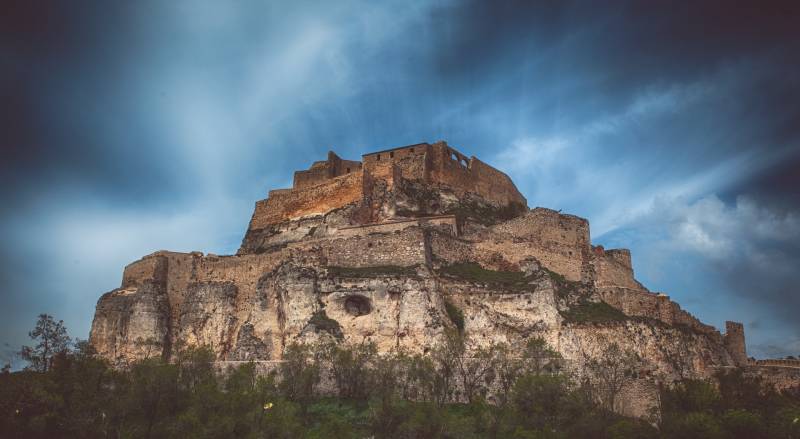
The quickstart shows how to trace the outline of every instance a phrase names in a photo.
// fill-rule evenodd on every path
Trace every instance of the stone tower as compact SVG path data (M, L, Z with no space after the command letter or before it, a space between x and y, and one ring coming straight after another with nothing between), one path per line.
M740 366L747 364L748 360L746 355L744 329L743 324L738 322L726 321L726 332L724 338L725 346L737 365Z

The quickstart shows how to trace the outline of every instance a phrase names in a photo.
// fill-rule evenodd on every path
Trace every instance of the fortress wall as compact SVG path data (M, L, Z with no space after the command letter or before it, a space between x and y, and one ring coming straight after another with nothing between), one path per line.
M377 178L392 177L392 167L395 166L399 169L399 173L406 179L426 180L428 175L427 162L427 154L430 148L429 144L423 143L367 154L362 157L365 169Z
M626 416L638 418L645 418L651 415L653 411L660 413L661 409L660 396L660 392L658 386L654 380L641 378L637 379L631 378L627 378L620 390L617 400L617 407L614 408L615 412Z
M750 362L751 364L759 366L764 366L787 367L796 368L800 369L800 359L766 359L764 360L755 360L755 362Z
M595 285L598 287L620 287L645 290L645 287L635 280L631 262L630 252L626 249L605 250L600 246L595 246L593 250L592 265L595 272Z
M341 228L336 233L336 237L346 237L376 233L389 233L398 231L417 226L426 227L432 226L441 230L445 230L454 235L457 233L456 219L452 214L447 216L429 217L410 220L371 224Z
M629 249L609 249L605 250L605 254L612 259L623 266L626 267L632 271L632 261L631 254Z
M527 201L518 190L511 179L504 173L494 168L474 157L470 161L470 170L473 177L474 185L474 192L478 193L492 201L496 202L503 205L516 204L527 206Z
M482 240L474 245L482 252L501 253L511 262L515 263L532 256L541 262L544 267L562 275L572 281L588 280L590 275L590 241L588 220L570 215L564 215L550 209L536 208L519 217L491 228L498 236L493 239Z
M663 306L663 299L657 294L637 289L633 289L622 287L606 287L597 289L601 297L605 302L630 316L647 317L664 321L664 316L661 310ZM669 317L669 321L664 323L673 323Z
M248 229L260 229L269 225L292 219L314 214L321 214L329 211L363 199L363 177L361 172L348 174L328 180L324 183L313 186L291 190L270 191L269 197L265 200L258 201Z
M381 234L359 235L347 238L334 239L326 243L322 252L327 259L329 266L356 267L385 266L409 266L426 263L427 259L425 245L424 229L418 227L414 227L388 234Z
M128 265L124 268L123 277L121 285L122 288L136 287L141 286L143 282L150 281L160 283L165 282L167 273L167 265L165 259L159 256L158 252L146 256Z
M332 151L329 150L327 160L323 161L314 162L308 170L295 171L294 176L293 188L303 188L313 186L324 183L328 180L343 175L354 172L358 172L361 168L361 162L342 159Z
M429 234L429 240L432 256L435 261L448 265L458 263L475 262L474 249L472 243L463 240L451 235L442 233L437 231L434 231Z
M444 184L462 192L472 192L497 205L503 206L513 203L527 206L527 202L507 175L486 164L474 157L469 158L449 146L444 142L439 142L431 145L430 172L430 177L432 181Z
M764 384L772 386L779 391L782 390L796 388L800 382L800 361L796 360L757 360L755 365L746 366L744 369L745 376L757 377L761 379ZM797 365L780 364L788 361L794 361ZM782 362L777 364L771 364L774 362Z
M323 162L323 164L319 166L312 165L311 169L305 170L295 171L293 181L293 187L295 189L308 187L321 184L332 178L332 170L328 164Z
M683 325L705 334L718 337L719 333L714 327L704 324L685 310L682 310L678 304L670 300L669 296L662 294L654 293L638 288L630 288L618 286L606 286L596 288L602 300L629 316L651 318L672 325Z
M745 365L749 362L746 354L744 330L743 324L736 322L726 321L726 331L723 340L726 348L738 366Z

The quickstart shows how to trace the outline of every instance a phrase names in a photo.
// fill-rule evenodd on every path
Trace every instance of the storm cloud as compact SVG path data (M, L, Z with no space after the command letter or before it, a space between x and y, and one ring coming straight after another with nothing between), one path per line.
M441 139L508 172L532 205L561 209L590 219L594 241L609 247L631 247L638 277L652 290L666 292L699 318L720 327L726 318L745 322L750 354L766 356L800 354L800 268L800 56L800 8L796 2L683 2L490 2L448 1L396 2L75 2L44 4L5 2L0 17L0 51L4 125L1 156L0 342L18 347L40 311L63 318L74 336L87 337L96 298L119 284L122 266L157 249L233 253L239 245L254 203L270 189L289 186L293 169L303 169L332 149L348 159L374 149Z

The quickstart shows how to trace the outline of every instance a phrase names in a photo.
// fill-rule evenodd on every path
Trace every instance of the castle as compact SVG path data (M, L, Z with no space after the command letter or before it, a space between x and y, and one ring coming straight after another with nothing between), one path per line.
M474 157L468 158L444 142L416 144L364 154L361 161L343 160L333 152L306 170L294 172L293 188L272 190L266 199L258 201L237 255L222 256L158 251L125 267L121 286L103 295L98 302L89 340L99 353L118 365L151 354L153 350L169 359L181 345L210 345L221 363L252 360L266 363L280 361L285 347L294 342L312 342L322 338L375 343L380 352L403 348L417 353L434 349L446 328L455 325L445 309L445 302L464 313L464 333L474 346L497 342L514 344L530 336L540 336L577 367L612 342L632 350L647 362L648 375L663 380L708 376L719 368L748 366L743 325L728 321L724 334L698 320L664 294L651 292L635 279L630 251L592 246L588 220L544 208L531 209L508 176ZM634 402L628 413L642 414L648 408ZM653 387L641 385L630 392L652 392ZM592 310L603 310L602 318L586 317Z

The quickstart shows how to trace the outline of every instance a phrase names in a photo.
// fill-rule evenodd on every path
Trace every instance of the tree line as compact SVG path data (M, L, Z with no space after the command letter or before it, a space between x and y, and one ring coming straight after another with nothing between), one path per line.
M374 344L323 343L315 345L290 344L285 350L283 361L270 371L259 370L259 364L250 362L218 370L212 350L205 347L184 347L170 363L158 356L147 357L119 370L96 356L88 342L71 343L63 324L43 314L30 334L35 343L19 352L29 365L24 371L11 372L7 366L0 375L0 437L158 438L167 437L322 438L507 438L589 438L800 437L800 398L797 391L778 393L737 372L720 375L716 381L686 380L661 389L661 415L645 421L623 417L612 412L622 381L635 372L637 357L613 344L596 359L586 362L587 373L578 378L567 371L559 354L538 337L520 346L495 345L467 350L463 333L448 331L441 344L426 355L398 351L380 355Z

